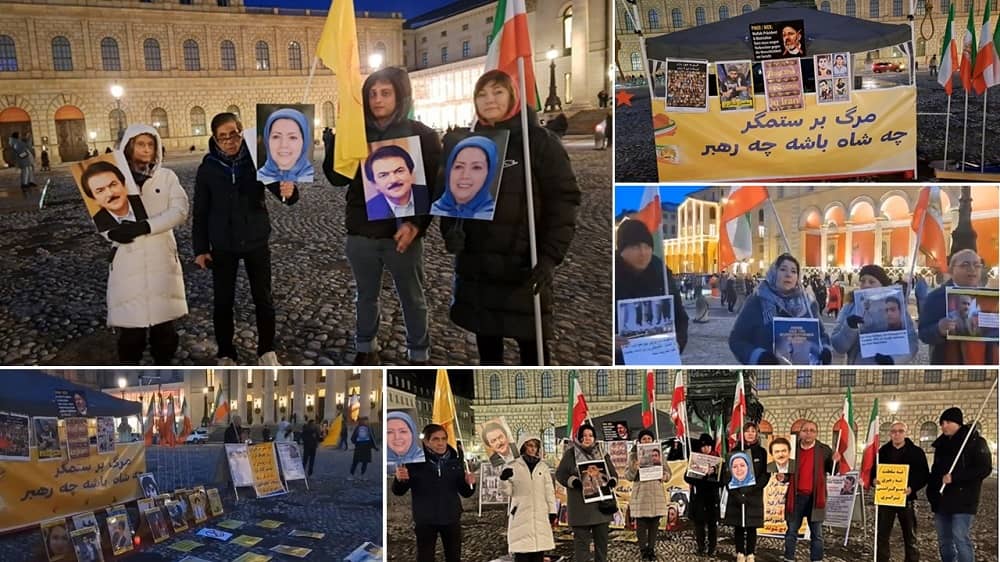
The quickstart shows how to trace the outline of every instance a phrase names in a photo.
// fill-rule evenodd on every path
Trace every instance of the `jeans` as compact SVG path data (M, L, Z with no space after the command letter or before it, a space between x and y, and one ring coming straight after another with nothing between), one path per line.
M257 357L274 350L275 324L275 312L272 299L271 280L271 264L269 247L265 245L247 252L234 253L212 250L212 264L214 299L213 319L215 334L218 346L217 358L228 357L237 362L239 356L233 344L235 292L239 262L243 260L255 308L258 336Z
M878 506L877 544L878 550L877 562L890 562L890 538L895 520L898 516L900 522L905 554L904 562L918 562L920 558L919 551L917 547L915 506L912 501L907 501L906 506L902 507Z
M476 334L477 347L480 357L480 365L503 365L504 341L503 336L487 336ZM538 366L536 339L523 340L517 338L520 356L520 366ZM543 351L546 365L550 364L550 355L547 346Z
M734 539L736 552L750 555L755 553L755 548L757 540L757 529L753 527L744 527L736 526L734 529Z
M785 519L788 526L785 537L784 554L785 560L794 560L797 541L797 533L806 515L812 513L813 501L813 495L796 494L793 513L785 513ZM810 519L808 524L811 536L810 541L810 561L821 561L823 556L822 521L814 521Z
M428 313L424 293L424 273L422 239L418 238L413 241L405 252L401 254L396 251L396 242L392 239L375 239L348 234L345 252L356 282L356 350L364 354L376 350L380 315L379 299L382 285L382 272L387 268L392 276L402 309L406 331L406 338L409 360L414 361L426 361L429 357Z
M136 365L140 363L147 344L147 329L148 331L148 341L151 348L151 354L157 366L171 365L173 356L178 346L179 340L172 320L146 328L119 328L118 351L118 357L121 364L126 365Z
M695 522L695 535L699 552L714 552L717 545L717 520L713 518L705 522Z
M609 531L609 523L600 523L602 524L587 526L576 526L572 527L574 540L574 555L572 559L575 562L606 562L607 558ZM590 548L592 543L594 547L593 557L591 554Z
M975 558L973 544L970 537L970 530L974 520L974 514L945 514L935 513L934 516L938 537L941 562L974 562Z
M435 562L435 553L438 534L440 535L445 557L445 562L461 562L462 532L460 522L447 525L415 525L415 531L417 546L417 562Z

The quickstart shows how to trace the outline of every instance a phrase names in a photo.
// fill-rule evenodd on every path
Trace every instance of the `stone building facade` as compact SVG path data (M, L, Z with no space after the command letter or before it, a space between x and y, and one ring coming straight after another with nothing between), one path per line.
M434 391L434 376L430 370L425 374L402 373L389 370L387 374L387 406L390 410L395 409L409 410L414 413L418 431L432 422ZM470 399L460 395L453 395L454 405L457 412L460 433L467 442L474 435L473 412Z

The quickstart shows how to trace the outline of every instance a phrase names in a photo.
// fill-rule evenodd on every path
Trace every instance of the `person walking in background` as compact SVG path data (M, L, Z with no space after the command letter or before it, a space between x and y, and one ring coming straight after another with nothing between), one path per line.
M351 477L353 480L356 466L361 463L361 468L360 475L364 475L368 465L372 460L371 450L376 449L375 444L374 435L369 425L367 417L361 417L351 437L351 442L355 445L354 454L350 471Z
M349 417L347 412L342 409L340 415L342 422L340 428L340 437L338 447L338 449L349 450L348 440L349 430Z
M23 193L26 197L29 189L38 185L34 182L34 153L29 139L21 139L19 131L14 131L8 140L8 144L13 152L15 163L20 171L20 185Z
M308 419L302 433L303 455L303 468L307 470L308 476L312 476L318 446L321 441L318 428L312 419Z

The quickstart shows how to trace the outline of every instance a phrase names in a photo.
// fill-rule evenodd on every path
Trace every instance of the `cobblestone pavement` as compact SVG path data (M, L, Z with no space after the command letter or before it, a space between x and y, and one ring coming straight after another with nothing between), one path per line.
M463 562L488 562L506 555L506 511L497 505L484 508L482 517L477 517L475 497L464 501L463 528ZM660 562L735 560L732 528L723 526L719 528L720 542L715 557L697 556L693 530L686 523L679 531L668 533L660 532L656 551ZM853 527L846 547L843 529L824 528L825 562L855 562L873 559L874 508L870 505L866 509L866 522L864 527L858 522ZM984 484L979 513L975 520L971 533L976 546L978 562L997 562L997 479L991 477ZM387 528L389 561L410 561L415 542L411 529L410 496L397 497L388 492ZM937 559L937 540L929 505L922 499L918 506L918 538L920 549L928 560ZM615 562L632 562L640 560L634 532L612 531L608 560ZM782 562L783 540L775 538L759 538L756 559L761 562ZM572 561L572 533L564 527L556 531L556 552ZM891 561L902 561L902 541L897 523L893 536ZM796 561L808 561L808 548L803 541L797 549Z
M192 487L199 484L220 488L225 514L175 535L168 540L148 547L127 559L144 562L175 561L187 555L169 547L181 540L192 540L205 544L188 554L208 560L229 561L247 551L274 556L274 560L298 560L268 551L278 543L309 548L313 551L303 560L320 561L341 560L364 541L382 544L381 453L373 452L373 463L364 477L353 480L347 479L353 452L319 449L314 472L307 490L303 481L290 481L288 495L256 499L251 488L240 488L237 501L222 472L224 455L221 444L169 448L156 446L147 448L147 469L155 474L161 490L171 490L179 486ZM7 562L44 560L41 534L37 529L0 537L0 560ZM234 538L243 534L263 538L261 542L249 549L233 543L223 543L195 535L201 528L212 528L234 533ZM321 540L288 536L293 529L326 533ZM246 522L242 528L232 531L216 526L224 518ZM258 527L255 523L268 519L285 522L277 530ZM103 525L104 512L98 512L98 524Z
M40 179L53 179L44 211L0 203L0 264L4 279L0 288L0 364L107 365L116 364L115 337L104 325L108 246L95 233L65 166ZM354 360L354 291L352 275L344 254L344 193L322 181L303 189L300 203L288 208L268 198L273 230L271 241L274 298L277 311L277 350L280 362L289 365L339 365ZM611 284L611 153L569 138L568 149L583 195L575 238L565 261L556 271L556 312L552 355L554 364L606 365L611 363L610 318ZM453 268L435 222L425 243L426 293L429 309L433 364L472 365L478 361L473 335L452 324L448 318ZM175 362L182 365L214 365L216 348L213 335L211 275L193 265L190 222L175 230L182 259L190 314L177 322L181 343ZM406 364L404 324L389 274L383 277L380 339L384 364ZM256 330L248 283L241 272L237 288L236 345L244 362L255 361ZM199 160L186 154L173 161L168 154L167 165L176 171L192 200L194 177ZM517 362L516 345L509 344L506 359L511 364Z

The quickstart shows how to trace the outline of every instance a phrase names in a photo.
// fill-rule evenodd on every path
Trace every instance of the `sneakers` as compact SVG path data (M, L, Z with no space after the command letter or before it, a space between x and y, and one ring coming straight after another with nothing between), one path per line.
M258 366L281 366L274 351L270 351L262 355L258 358Z
M376 350L371 352L358 352L355 357L353 364L355 366L372 366L381 364L379 354Z
M217 365L221 367L228 367L237 366L236 361L229 357L225 356L218 358Z

